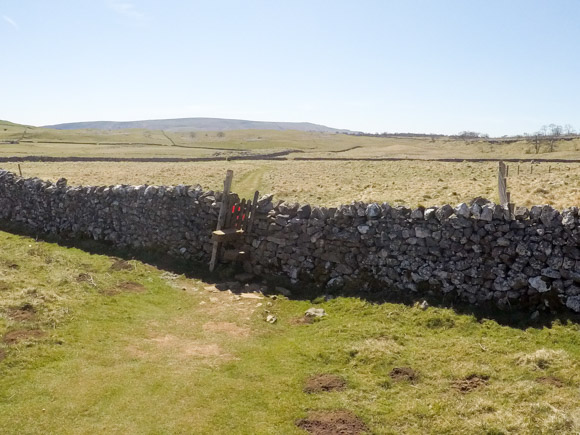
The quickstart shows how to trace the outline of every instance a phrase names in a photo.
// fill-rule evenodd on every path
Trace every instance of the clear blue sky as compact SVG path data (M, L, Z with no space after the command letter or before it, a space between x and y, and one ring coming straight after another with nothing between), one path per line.
M363 0L165 1L138 0L0 0L0 30L2 62L0 69L0 119L35 125L77 121L150 119L184 117L220 117L272 121L308 121L338 128L376 132L436 132L453 134L466 129L497 135L532 132L549 123L570 124L580 130L580 0Z

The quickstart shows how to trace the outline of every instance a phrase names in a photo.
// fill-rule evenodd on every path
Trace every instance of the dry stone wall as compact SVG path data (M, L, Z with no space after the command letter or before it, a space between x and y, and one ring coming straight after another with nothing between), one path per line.
M22 224L32 230L71 238L82 237L111 242L116 245L150 249L161 249L173 256L204 261L210 248L210 239L219 211L220 193L205 192L198 186L127 186L123 185L94 187L68 186L65 178L53 183L35 178L23 179L10 172L0 170L0 219Z
M471 204L414 209L378 204L355 203L337 208L325 208L279 202L274 204L270 195L261 198L252 234L247 235L239 247L249 252L249 259L243 266L256 275L282 275L297 284L310 283L333 290L420 292L424 290L437 291L476 304L492 302L500 307L557 308L561 306L580 313L580 222L576 206L560 211L547 206L535 206L530 209L517 208L514 217L500 206L479 198ZM0 218L22 224L35 231L58 234L65 237L89 237L123 246L160 249L172 256L207 262L211 251L211 233L216 225L222 194L189 186L145 186L69 187L63 179L55 184L37 179L23 179L5 171L0 171Z

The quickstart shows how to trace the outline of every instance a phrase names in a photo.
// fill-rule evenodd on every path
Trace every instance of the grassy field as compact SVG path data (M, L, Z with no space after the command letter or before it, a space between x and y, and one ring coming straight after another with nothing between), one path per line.
M359 158L397 157L427 159L444 158L580 158L580 138L569 141L560 141L553 152L547 152L547 147L542 147L540 154L536 154L532 147L524 141L500 145L481 140L469 141L447 138L411 137L385 138L367 137L338 134L267 130L243 130L220 132L177 133L139 129L106 131L100 130L57 130L23 126L0 121L0 152L0 156L25 156L30 155L111 157L115 156L156 157L204 157L216 155L227 156L243 153L259 153L292 150L300 151L295 156ZM19 140L19 144L2 144L1 142Z
M0 141L21 140L18 144L0 143L0 156L24 156L31 155L99 157L218 157L295 150L286 161L227 161L196 163L22 163L24 175L54 180L64 176L73 184L96 185L107 184L201 184L204 188L220 189L226 169L235 170L234 190L249 198L255 190L274 193L279 200L334 206L354 200L373 201L412 206L464 202L481 195L497 202L496 164L468 162L450 163L417 160L401 161L299 161L296 157L337 157L348 159L392 157L415 159L466 158L580 159L580 139L559 142L554 152L535 154L529 145L524 142L499 145L484 141L466 141L447 138L379 138L292 131L254 130L227 131L223 136L215 132L175 133L137 129L113 131L88 130L62 131L23 126L0 121ZM516 205L549 204L559 208L578 205L580 182L579 163L512 163L508 185ZM17 164L3 163L1 167L17 172Z
M549 328L535 327L515 328L438 307L421 308L387 303L377 305L355 298L309 301L217 290L214 284L164 271L138 261L100 255L0 232L0 423L1 434L72 433L132 433L302 434L301 427L332 426L335 416L348 417L370 433L385 434L462 433L466 434L577 433L580 429L578 390L580 383L580 329L577 323L554 321ZM327 316L313 322L304 321L303 312L313 306L325 309ZM268 313L278 318L274 325L263 321Z
M233 169L235 174L233 190L249 198L257 188L262 193L274 193L276 198L294 202L333 206L356 200L386 202L393 204L415 206L419 204L426 206L449 203L456 204L481 195L497 202L497 163L454 163L409 161L387 162L369 162L247 161L180 163L22 163L23 176L34 176L55 181L61 177L67 178L70 184L96 185L125 184L200 184L207 189L222 189L226 169ZM512 199L518 205L550 204L559 208L579 205L580 193L580 163L544 163L538 164L522 163L518 174L518 164L510 164L510 174L508 184ZM16 172L18 168L16 163L0 163L0 167Z

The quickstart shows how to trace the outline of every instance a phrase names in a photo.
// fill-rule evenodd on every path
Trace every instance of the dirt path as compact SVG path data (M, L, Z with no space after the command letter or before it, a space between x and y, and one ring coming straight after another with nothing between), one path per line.
M264 174L267 172L268 168L262 167L250 171L244 174L236 180L234 180L234 189L241 197L251 198L256 190L260 190L262 187L262 182Z

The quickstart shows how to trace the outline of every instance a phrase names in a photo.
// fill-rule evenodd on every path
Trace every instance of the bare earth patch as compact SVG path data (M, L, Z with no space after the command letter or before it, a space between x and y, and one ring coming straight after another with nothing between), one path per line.
M14 344L19 342L28 340L33 339L38 339L43 337L47 334L43 331L39 330L14 330L16 331L11 331L5 334L3 338L3 341L8 344Z
M25 304L18 308L13 308L8 310L8 316L13 320L19 321L23 321L32 320L36 315L34 307L30 304Z
M487 385L490 376L485 375L471 374L463 379L457 380L453 383L454 388L463 393L468 393L481 387Z
M341 377L336 375L328 374L316 374L307 379L304 389L304 392L309 393L316 393L334 391L340 391L346 389L346 381Z
M123 292L134 293L142 293L146 291L146 287L141 284L133 282L125 282L120 284L113 288L102 291L102 293L108 296L113 296Z
M334 435L338 434L345 435L357 435L362 433L368 431L366 424L352 412L347 410L337 410L335 411L321 411L313 412L306 418L297 421L295 425L311 434L320 435Z
M208 322L203 325L203 331L216 332L223 332L235 337L245 337L249 336L250 330L230 322Z
M414 382L418 379L418 375L416 371L409 367L394 367L390 373L390 377L395 381L405 381Z
M134 268L130 263L124 260L118 259L113 262L113 263L110 268L113 271L129 270L133 270Z
M85 282L90 282L93 280L91 275L87 273L82 273L77 276L76 281L80 283Z
M126 282L119 285L119 288L123 290L124 291L129 292L140 293L145 291L147 289L143 285L138 283L132 282Z
M296 318L295 318L291 320L290 321L291 324L296 325L301 325L310 324L314 323L314 320L315 318L311 316L304 316Z
M560 388L564 386L564 385L563 381L553 376L543 376L545 377L540 377L536 379L537 382L543 384L555 386L555 387Z
M197 358L228 358L231 356L223 351L219 345L214 343L201 343L197 341L178 337L171 335L164 335L166 336L150 339L154 343L166 353L168 351L172 354L184 358L190 357Z

